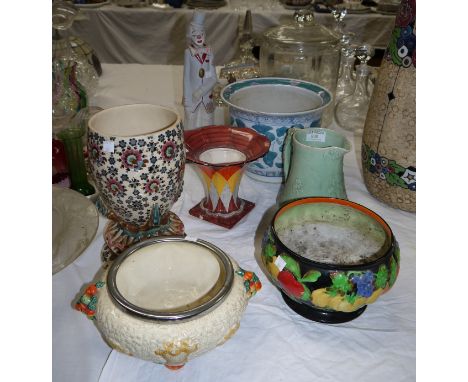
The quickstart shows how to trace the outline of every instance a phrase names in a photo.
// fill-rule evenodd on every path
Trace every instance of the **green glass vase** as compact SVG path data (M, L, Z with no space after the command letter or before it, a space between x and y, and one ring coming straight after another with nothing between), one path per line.
M71 184L70 187L86 196L91 195L95 193L95 189L88 181L84 157L82 138L85 133L85 129L82 127L70 127L72 128L67 128L61 131L57 134L64 144L67 160L70 180Z

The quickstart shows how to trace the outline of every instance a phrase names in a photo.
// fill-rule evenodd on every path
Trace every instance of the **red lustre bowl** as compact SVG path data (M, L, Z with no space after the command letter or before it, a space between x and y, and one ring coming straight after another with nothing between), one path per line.
M231 228L249 212L254 208L255 204L251 202L238 197L238 191L245 165L265 155L269 150L270 142L266 137L249 128L239 128L227 126L208 126L185 132L186 157L188 161L193 163L202 180L205 192L205 198L189 211L191 215L226 228Z

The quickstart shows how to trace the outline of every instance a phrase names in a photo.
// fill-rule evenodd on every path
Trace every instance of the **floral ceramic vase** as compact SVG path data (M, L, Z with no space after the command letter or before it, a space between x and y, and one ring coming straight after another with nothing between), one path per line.
M104 258L118 254L134 243L154 236L169 235L180 235L184 233L183 223L170 209L182 193L185 164L185 150L181 120L175 111L160 106L143 104L136 104L116 107L100 111L89 120L88 149L91 171L100 195L97 207L111 219L104 232L105 242L112 253L106 253L106 247L103 252Z
M393 286L398 276L400 260L400 252L398 244L388 224L379 216L362 205L343 199L318 197L299 199L288 203L277 211L263 238L261 257L264 271L271 281L281 292L284 300L293 311L314 321L332 324L345 322L355 319L362 314L368 305L373 303Z
M416 0L402 0L391 40L386 52L372 96L362 138L362 160L364 179L367 188L372 195L393 207L408 211L415 212L416 204L416 90Z

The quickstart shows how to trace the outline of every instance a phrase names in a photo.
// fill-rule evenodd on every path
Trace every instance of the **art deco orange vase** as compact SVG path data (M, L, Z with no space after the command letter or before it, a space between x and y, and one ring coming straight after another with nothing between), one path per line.
M231 228L254 208L255 204L251 202L238 197L238 191L245 164L260 158L269 151L270 141L264 136L251 129L245 128L237 128L225 126L209 126L185 132L185 140L187 151L187 160L193 163L202 180L206 197L189 211L191 215L226 228Z

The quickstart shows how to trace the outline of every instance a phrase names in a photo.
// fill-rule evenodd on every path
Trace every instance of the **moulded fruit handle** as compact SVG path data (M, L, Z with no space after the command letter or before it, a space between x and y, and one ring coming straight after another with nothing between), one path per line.
M249 299L259 291L262 287L262 285L258 277L254 272L248 271L245 270L239 267L239 268L235 273L241 277L243 278L245 291Z
M105 283L101 281L96 282L96 283L88 285L84 293L75 304L75 309L85 314L89 319L93 320L95 319L95 315L97 300L97 291L105 285Z

